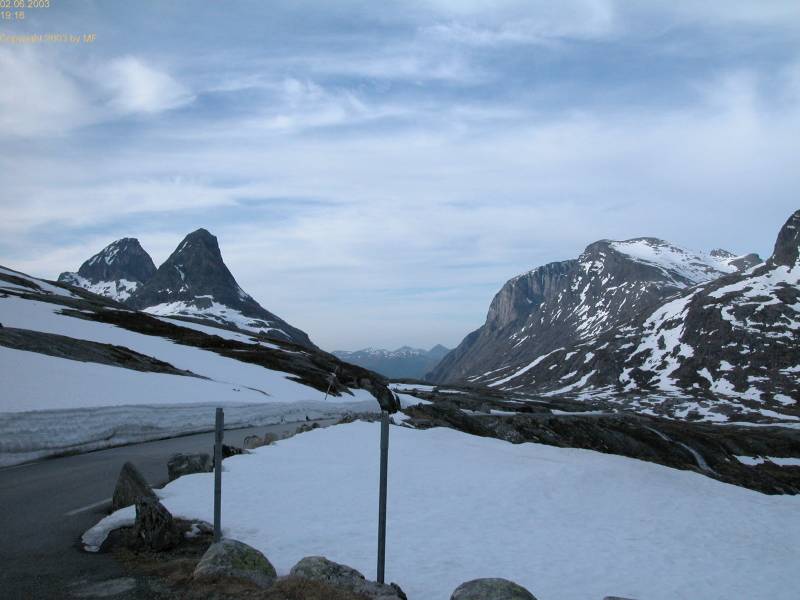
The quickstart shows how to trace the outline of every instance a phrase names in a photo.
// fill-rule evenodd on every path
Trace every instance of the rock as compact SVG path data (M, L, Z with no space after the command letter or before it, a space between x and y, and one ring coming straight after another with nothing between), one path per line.
M173 481L179 477L190 474L212 472L213 470L213 461L210 455L205 453L187 454L178 453L173 455L167 463L168 475L169 481Z
M176 525L172 516L166 508L155 498L146 497L138 500L136 504L136 518L134 526L134 538L138 544L148 549L156 551L163 551L171 549L180 544L182 537L181 531Z
M223 459L238 455L244 454L247 452L241 448L236 447L223 444L222 447L222 457Z
M607 596L602 600L635 600L633 599L615 596Z
M269 445L274 443L278 441L282 438L281 437L273 433L272 433L266 432L268 433L265 433L262 439L263 439L264 445Z
M150 498L157 499L150 486L135 466L130 462L126 462L121 469L113 495L111 508L112 512L116 511L122 508L136 504L139 499L146 498Z
M505 579L497 578L486 578L472 580L461 584L453 593L450 600L537 600L534 596L524 588L515 583Z
M251 435L244 438L243 447L245 449L254 449L260 447L264 445L264 439L256 435Z
M319 581L363 595L375 600L406 600L406 596L400 587L395 583L385 584L369 581L358 571L350 567L329 560L320 556L312 556L301 559L290 571L290 575L315 581Z
M229 579L246 581L261 587L268 587L272 585L277 577L275 569L266 557L259 551L241 542L230 539L224 539L219 542L212 544L204 554L194 571L193 578L199 581L216 581Z

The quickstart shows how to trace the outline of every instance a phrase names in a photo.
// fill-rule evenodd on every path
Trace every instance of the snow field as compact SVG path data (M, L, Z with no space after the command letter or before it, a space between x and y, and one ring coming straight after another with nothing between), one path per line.
M645 600L759 598L796 599L795 566L800 563L800 497L768 496L691 473L613 455L527 443L516 445L446 429L418 431L403 427L390 428L387 581L399 582L411 600L446 599L460 582L479 577L506 577L522 584L541 600L582 600L617 595ZM319 554L358 569L372 579L375 573L379 424L358 422L310 432L226 461L223 482L223 534L252 545L264 552L283 575L303 556ZM212 521L213 474L198 474L177 479L159 492L167 508L176 516ZM83 537L86 544L98 546L109 526L130 521L133 509L125 509L105 519Z

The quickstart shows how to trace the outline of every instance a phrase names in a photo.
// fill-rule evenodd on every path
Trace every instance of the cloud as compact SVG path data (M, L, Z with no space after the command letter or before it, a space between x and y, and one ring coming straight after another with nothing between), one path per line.
M544 1L504 2L497 7L479 3L461 3L438 0L432 3L450 20L423 28L424 32L452 42L481 46L492 46L504 44L549 44L556 40L573 39L605 39L616 31L618 25L614 3L607 0L572 0L556 3Z
M113 60L102 69L100 84L108 90L111 95L110 104L116 111L123 113L140 113L151 114L179 108L192 102L195 98L189 90L164 71L159 70L135 57L128 56Z
M129 56L101 63L95 67L80 61L67 61L63 55L42 48L15 47L0 49L0 133L21 137L35 137L61 135L88 125L112 121L131 114L153 114L185 106L193 101L194 97L186 87L164 71L157 69L140 58Z
M0 130L0 134L17 136L57 135L75 127L90 122L90 103L78 81L54 65L54 56L32 51L27 48L8 49L0 47Z
M138 236L159 263L188 231L204 225L218 235L226 260L244 288L271 310L306 330L324 347L455 344L482 321L492 296L507 278L546 262L574 257L593 239L656 235L696 249L715 247L769 253L777 229L797 206L800 62L782 19L792 20L788 5L751 15L745 4L731 3L733 14L692 3L647 2L475 3L455 1L410 3L399 10L386 5L347 4L270 8L270 37L254 13L232 13L233 47L188 50L168 35L159 38L160 47L112 46L122 58L69 61L41 52L0 51L0 70L32 101L19 108L20 121L0 120L0 128L30 137L27 146L0 135L0 263L50 277L72 268L116 237ZM21 94L2 88L0 106L20 104ZM128 32L135 40L146 24L133 17ZM57 92L50 106L36 100L49 89ZM196 32L220 24L198 21ZM239 28L244 21L259 23L258 29ZM73 134L51 140L53 130ZM690 49L684 53L669 52L675 45Z

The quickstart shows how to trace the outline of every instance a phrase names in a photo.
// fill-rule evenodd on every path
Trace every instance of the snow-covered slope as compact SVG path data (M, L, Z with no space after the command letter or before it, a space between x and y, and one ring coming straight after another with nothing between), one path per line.
M693 252L654 238L638 238L625 241L602 240L589 245L578 259L548 264L509 280L493 299L484 326L467 336L459 346L444 358L430 376L432 381L445 383L463 381L490 383L506 377L550 352L593 338L629 320L642 311L656 306L667 297L690 286L723 276L760 260L754 254L739 258L719 249L708 254Z
M127 301L135 291L155 273L156 269L151 258L144 250L136 238L123 238L112 243L82 264L77 273L65 272L59 276L59 282L66 283L121 302Z
M609 247L635 261L658 269L664 276L665 282L676 287L684 287L714 279L724 274L736 272L761 262L757 255L737 256L725 250L718 249L707 254L692 251L655 238L637 238L625 241L613 241L608 243Z
M564 346L524 364L473 378L506 390L517 389L549 394L580 394L597 398L603 397L636 409L675 417L725 421L737 415L756 415L793 421L800 420L800 268L797 255L800 244L800 211L793 214L781 230L772 257L765 263L678 292L657 305L643 309L626 322L599 335Z
M376 396L392 395L373 373L342 363L330 355L289 343L272 342L235 331L172 319L162 319L120 308L118 304L84 292L80 295L62 287L0 267L0 381L4 382L0 403L0 464L9 464L45 455L207 429L212 425L214 405L232 406L231 424L259 424L293 416L341 414L348 410L377 410ZM331 386L327 378L338 368L338 380ZM330 399L323 400L330 385Z
M614 596L652 600L758 598L789 600L797 597L794 567L800 563L800 496L770 496L719 482L698 474L598 452L525 443L516 445L442 428L419 431L402 427L391 427L386 577L401 586L411 600L446 600L461 582L481 577L503 577L519 582L541 600L587 600ZM374 574L378 463L375 459L379 437L379 424L360 422L313 431L226 461L224 475L223 534L259 548L283 575L303 556L322 555L368 574ZM199 474L180 478L159 491L163 503L176 516L212 521L213 474ZM132 523L135 510L131 507L111 515L83 537L86 544L98 545L107 528Z

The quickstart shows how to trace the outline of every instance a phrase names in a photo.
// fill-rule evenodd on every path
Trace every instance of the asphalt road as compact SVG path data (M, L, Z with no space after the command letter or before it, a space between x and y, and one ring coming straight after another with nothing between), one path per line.
M90 598L136 599L152 597L134 580L128 579L110 555L84 553L80 548L80 535L107 514L119 470L126 461L132 461L155 488L167 482L166 462L176 452L212 452L213 432L109 449L0 469L0 598L7 600ZM246 435L295 431L296 423L226 431L225 443L240 446Z

